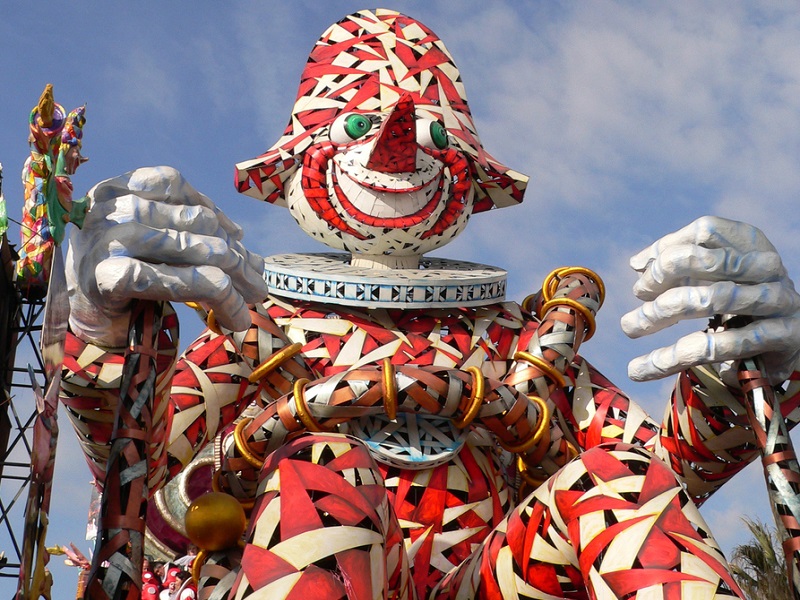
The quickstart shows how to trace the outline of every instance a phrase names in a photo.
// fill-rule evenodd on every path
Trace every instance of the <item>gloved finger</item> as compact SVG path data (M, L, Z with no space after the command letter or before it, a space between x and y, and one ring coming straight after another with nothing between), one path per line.
M208 207L200 205L172 205L150 200L129 194L95 205L87 214L87 223L91 226L106 228L119 224L133 222L156 229L169 229L207 235L216 235L221 228L217 214Z
M628 364L628 376L635 381L644 381L662 378L701 364L715 363L755 356L763 353L795 350L800 344L800 319L788 318L765 319L753 322L744 327L718 332L696 332L683 337L671 346L656 349L647 355L635 358Z
M649 262L654 259L666 249L672 246L688 244L702 246L708 248L719 248L730 247L742 252L758 251L765 252L774 252L775 248L760 230L748 224L719 217L704 216L698 219L676 232L666 235L632 257L630 261L631 267L637 271L643 271Z
M179 267L164 265L155 265L132 258L121 256L108 259L97 266L98 290L108 302L127 302L132 298L161 301L201 302L214 310L217 320L222 326L235 331L241 331L249 327L251 320L245 301L235 288L230 277L222 270L213 266Z
M144 192L157 194L154 199L173 204L182 204L189 201L193 204L197 204L213 210L221 226L232 239L239 240L243 237L243 231L240 226L231 220L218 208L214 202L205 195L199 192L184 178L180 172L170 167L154 167L133 171L129 186L139 195Z
M754 316L783 316L795 314L800 308L800 297L792 287L780 282L746 285L737 284L729 281L723 281L704 286L672 288L657 296L655 300L643 303L640 307L624 315L621 320L622 329L629 337L636 338L656 332L686 319L709 317L719 314L730 314Z
M133 257L141 261L160 264L193 266L212 266L222 270L228 275L236 289L251 302L263 300L267 294L267 288L263 276L263 260L248 252L237 242L240 252L230 246L228 241L219 237L196 234L168 229L154 229L135 222L129 222L107 229L90 251L89 264L101 264L106 261L105 254ZM253 268L254 264L260 266L260 270Z
M633 287L634 294L641 299L650 301L666 290L680 286L693 286L715 281L732 281L740 283L758 283L778 280L787 274L776 251L762 251L742 252L732 247L716 248L707 248L689 245L676 245L663 248L661 252L650 261Z
M202 206L210 210L216 215L221 227L234 239L239 240L243 237L242 228L232 221L206 196L197 191L175 168L162 166L141 168L101 182L92 188L89 193L91 210L95 205L105 203L120 197L131 194L147 200L155 201L174 206L187 205Z

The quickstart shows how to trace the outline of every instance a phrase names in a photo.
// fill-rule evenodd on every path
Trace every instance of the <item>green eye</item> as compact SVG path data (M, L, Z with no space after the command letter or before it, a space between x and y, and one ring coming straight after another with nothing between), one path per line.
M347 135L354 140L360 138L370 131L372 124L370 120L363 115L357 114L352 114L345 119L344 128Z
M431 138L435 146L439 149L445 149L448 145L448 140L445 128L438 122L432 121L430 125L430 132Z

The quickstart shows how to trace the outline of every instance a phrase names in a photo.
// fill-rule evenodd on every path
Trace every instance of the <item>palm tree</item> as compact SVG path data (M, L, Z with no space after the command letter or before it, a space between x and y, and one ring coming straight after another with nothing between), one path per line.
M787 575L786 563L779 536L775 527L767 525L758 520L751 520L746 517L742 519L753 536L749 542L733 547L731 565L733 576L749 600L792 600L793 596Z

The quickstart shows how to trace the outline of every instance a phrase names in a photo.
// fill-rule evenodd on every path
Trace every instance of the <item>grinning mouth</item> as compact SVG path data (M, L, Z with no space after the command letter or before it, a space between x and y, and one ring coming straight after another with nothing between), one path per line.
M434 160L422 161L428 165L413 173L398 175L380 173L341 159L336 146L330 142L324 142L306 150L304 154L301 183L307 203L317 215L332 227L361 240L373 237L358 232L345 221L344 216L364 225L389 229L408 228L423 222L437 212L441 213L429 230L420 234L420 240L442 233L464 212L471 183L468 161L461 153L451 148L443 151L420 150ZM332 203L334 196L341 209L337 209Z
M407 228L418 224L430 217L440 204L444 185L443 169L440 168L434 176L417 185L406 180L403 186L390 187L377 181L364 181L370 174L383 175L361 168L362 178L357 178L354 174L342 170L336 161L332 161L334 167L330 169L330 185L337 199L347 214L357 221L367 225L386 228Z

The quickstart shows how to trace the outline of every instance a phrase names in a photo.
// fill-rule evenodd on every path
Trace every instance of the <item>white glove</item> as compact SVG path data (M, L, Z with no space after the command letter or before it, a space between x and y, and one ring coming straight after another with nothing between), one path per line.
M738 315L752 317L752 323L737 329L697 332L681 338L672 346L661 348L630 362L628 370L631 379L640 381L660 378L700 364L717 364L717 370L725 370L719 363L761 355L771 383L781 383L796 369L800 350L800 299L774 247L759 229L743 223L715 217L702 217L684 228L662 238L632 258L630 264L641 276L634 286L635 297L645 301L641 307L623 316L621 322L623 330L629 337L636 338L656 332L685 319L708 317L716 315Z
M82 230L73 229L66 261L66 273L70 296L70 325L77 335L102 346L115 347L125 346L128 327L128 309L132 299L200 302L213 309L218 322L224 327L239 331L251 325L246 303L262 301L268 293L263 277L263 258L247 251L240 242L243 230L225 216L207 197L199 193L174 169L167 167L141 168L100 183L89 192L90 207Z

